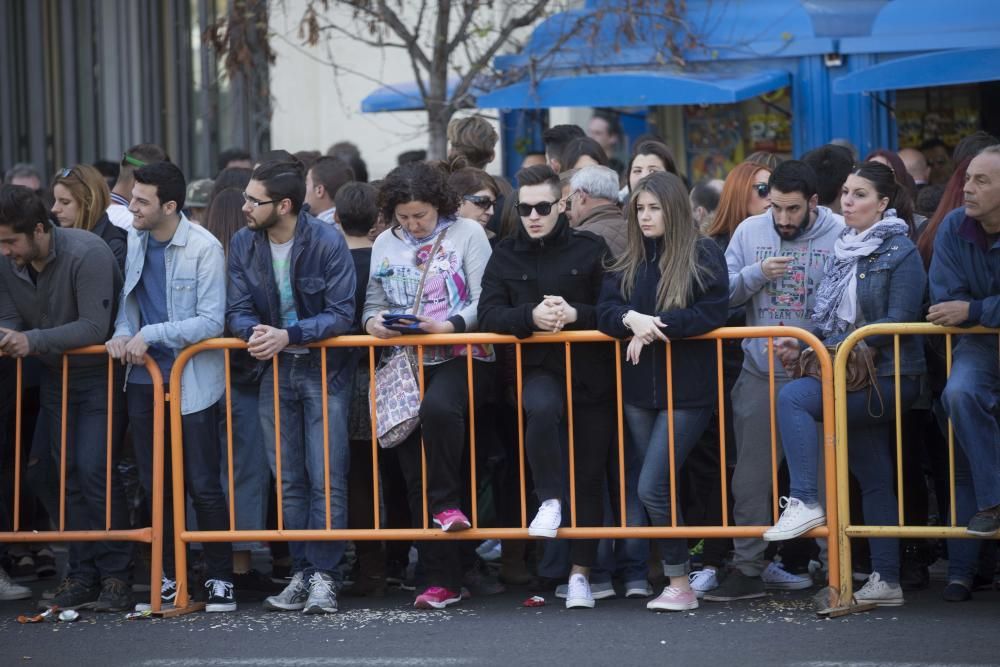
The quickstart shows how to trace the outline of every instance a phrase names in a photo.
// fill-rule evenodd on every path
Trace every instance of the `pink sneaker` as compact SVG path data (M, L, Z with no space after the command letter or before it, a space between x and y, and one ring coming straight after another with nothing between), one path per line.
M448 606L459 602L462 598L462 594L440 587L428 587L422 594L416 597L414 604L415 608L422 609L443 609Z
M461 510L457 509L447 509L433 515L433 522L445 532L454 532L468 529L471 527L471 523Z
M659 596L653 600L647 603L647 609L655 611L679 611L696 609L699 605L695 592L692 590L683 591L675 587L667 586Z

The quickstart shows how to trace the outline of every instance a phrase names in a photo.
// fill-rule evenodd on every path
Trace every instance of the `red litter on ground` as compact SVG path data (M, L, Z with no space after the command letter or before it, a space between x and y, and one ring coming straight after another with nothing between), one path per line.
M525 607L541 607L545 605L545 600L543 597L535 595L525 600L522 604Z

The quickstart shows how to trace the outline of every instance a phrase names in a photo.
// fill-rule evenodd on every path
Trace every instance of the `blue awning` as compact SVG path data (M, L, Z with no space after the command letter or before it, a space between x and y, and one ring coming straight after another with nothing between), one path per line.
M497 89L478 97L477 105L482 108L514 109L587 106L606 106L617 107L632 106L735 103L790 85L791 79L789 72L782 70L767 70L742 74L729 72L685 74L650 71L622 71L570 74L547 77L534 85L525 81Z
M364 98L361 104L361 108L364 113L425 110L425 106L419 88L415 80L403 83L387 85L379 88ZM449 98L453 95L459 81L458 77L449 78L447 89L447 94ZM476 95L483 91L474 85L469 91L471 96L468 106L474 105Z
M840 94L964 84L1000 80L1000 48L976 48L951 50L900 58L880 63L844 76L834 82L833 91Z

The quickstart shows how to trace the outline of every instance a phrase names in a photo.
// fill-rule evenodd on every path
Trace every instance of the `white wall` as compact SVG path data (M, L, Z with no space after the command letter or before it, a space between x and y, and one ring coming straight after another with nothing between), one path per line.
M380 49L368 46L344 36L331 37L328 45L322 44L314 47L300 46L299 25L305 6L305 0L287 0L272 5L270 20L271 42L277 54L270 73L274 112L271 123L272 147L291 151L316 150L324 151L335 142L348 140L359 146L371 179L381 178L396 165L396 155L407 150L427 149L425 112L362 114L361 100L384 83L398 83L412 81L414 77L408 56L400 49ZM350 15L337 3L331 3L330 14L343 16L340 25L351 26ZM338 73L324 61L335 60L343 69ZM499 156L487 169L491 172L499 172ZM495 110L487 110L487 115L495 115Z

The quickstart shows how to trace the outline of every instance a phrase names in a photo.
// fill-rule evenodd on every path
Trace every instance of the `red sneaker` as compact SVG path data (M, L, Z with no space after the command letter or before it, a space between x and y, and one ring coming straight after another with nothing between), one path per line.
M462 598L461 593L449 590L442 587L433 586L428 588L420 595L416 597L414 604L415 608L422 609L443 609L448 606L459 602Z
M461 510L457 509L447 509L433 515L433 522L445 532L452 532L466 530L471 527L471 523Z

